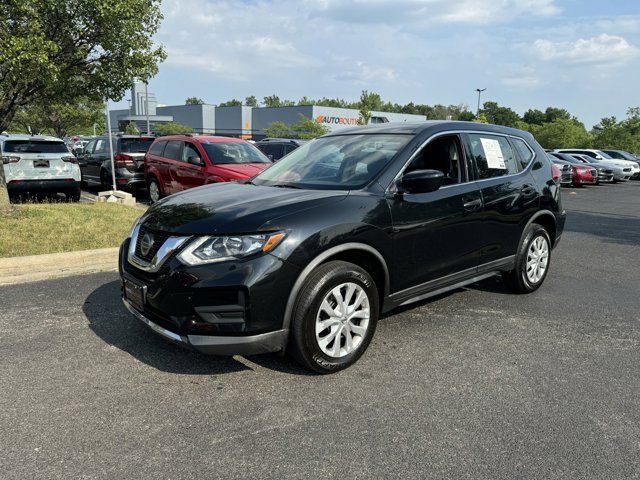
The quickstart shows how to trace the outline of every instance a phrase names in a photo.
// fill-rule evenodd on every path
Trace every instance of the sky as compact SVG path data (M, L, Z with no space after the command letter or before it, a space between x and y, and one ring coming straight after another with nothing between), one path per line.
M162 105L183 104L187 97L196 96L211 104L255 94L258 99L273 94L289 99L332 97L356 100L364 89L379 93L386 102L438 104L466 104L475 112L477 97L476 88L486 88L482 101L495 101L522 113L530 108L562 107L567 109L589 127L608 115L624 118L628 107L640 105L640 0L272 0L162 0L163 21L154 39L165 47L168 57L148 86ZM126 100L115 105L126 108Z

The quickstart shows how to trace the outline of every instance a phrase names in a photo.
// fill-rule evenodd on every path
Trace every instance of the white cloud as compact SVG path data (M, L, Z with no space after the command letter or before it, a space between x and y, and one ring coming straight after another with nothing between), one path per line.
M537 70L533 67L527 66L528 67L523 67L511 73L509 73L501 79L501 83L506 86L515 89L531 89L539 87L546 84L540 77Z
M361 85L365 85L378 82L395 80L397 78L397 74L393 69L380 66L373 67L365 62L359 61L353 65L353 68L338 69L336 73L332 74L329 78L336 81L345 82Z
M603 34L585 39L579 39L572 42L568 41L562 42L553 42L549 40L538 39L533 43L532 50L535 56L545 61L556 61L576 64L587 63L609 63L625 61L638 55L640 51L637 47L629 43L625 38L614 35Z

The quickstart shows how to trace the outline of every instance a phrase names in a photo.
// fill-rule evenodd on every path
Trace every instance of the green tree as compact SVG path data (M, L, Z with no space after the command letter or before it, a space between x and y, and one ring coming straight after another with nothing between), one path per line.
M280 121L270 123L265 130L266 136L272 138L286 138L311 139L325 134L329 132L329 128L325 125L319 123L300 114L298 123L288 125Z
M279 107L281 106L281 102L279 97L278 96L274 94L275 95L265 96L263 99L263 105L266 107Z
M205 104L204 100L200 99L202 98L194 97L188 97L185 101L185 105L201 105Z
M157 73L157 64L166 57L163 49L154 44L153 37L161 21L160 0L11 0L0 2L0 131L7 130L19 108L38 104L75 102L78 97L121 99L124 93L130 86L132 78L148 79ZM3 168L0 170L0 209L8 206Z
M157 136L176 135L182 134L193 133L193 129L192 128L176 122L167 122L169 123L159 124L155 125L154 130Z
M541 125L530 125L529 131L534 135L539 143L545 148L551 149L560 148L586 148L590 146L592 142L591 136L586 130L582 124L572 119L562 118L558 118L554 121L545 123Z
M242 106L242 102L240 100L236 99L231 99L231 100L218 104L218 107L237 106Z
M485 124L489 123L489 122L485 114L484 113L480 113L473 121L477 123L485 123Z
M258 103L257 98L253 95L249 96L247 96L244 103L246 106L253 107L258 107Z
M130 121L127 125L124 130L124 133L128 135L138 135L141 133L140 132L136 125L133 121Z
M266 126L264 131L267 137L272 138L293 138L293 134L291 130L288 125L283 122L279 121L275 121Z
M545 122L550 123L560 119L570 120L574 118L566 109L552 107L548 107L545 111Z
M21 108L16 113L8 130L36 134L49 134L59 137L65 137L73 134L82 135L92 134L94 123L99 130L104 129L105 120L104 115L104 105L102 101L83 98L74 103L58 103L36 104Z
M510 108L501 106L496 102L485 102L480 112L485 115L489 123L511 127L515 127L516 123L521 119L517 112L516 112Z
M523 121L528 124L541 125L547 121L547 118L545 113L538 109L529 109L524 113L523 117Z

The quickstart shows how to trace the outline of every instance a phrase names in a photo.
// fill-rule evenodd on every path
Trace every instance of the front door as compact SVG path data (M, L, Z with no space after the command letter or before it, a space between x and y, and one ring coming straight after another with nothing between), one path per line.
M392 192L387 196L393 223L394 255L396 278L392 279L394 291L398 292L442 277L463 271L473 272L481 252L481 244L476 234L482 224L481 212L482 200L477 184L469 179L467 161L459 135L447 135L434 138L420 150L403 173L407 173L413 170L439 170L445 174L444 185L435 192L415 194Z
M197 187L205 184L206 180L205 165L201 155L196 146L188 142L186 142L183 147L181 160L183 161L176 169L176 175L178 176L178 180L183 189L187 189ZM189 157L195 157L200 159L201 164L197 165L189 162Z

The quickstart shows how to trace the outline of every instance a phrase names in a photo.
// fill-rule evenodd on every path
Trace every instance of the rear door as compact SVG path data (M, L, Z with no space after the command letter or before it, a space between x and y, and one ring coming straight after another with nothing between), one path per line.
M482 245L482 252L479 265L498 262L516 254L524 224L539 208L539 197L537 187L529 168L523 168L522 163L529 164L534 157L534 151L525 143L523 147L529 150L529 158L521 161L515 152L509 137L495 134L471 133L463 135L467 153L472 160L476 178L483 199L482 226L475 233Z
M163 159L164 167L166 170L164 177L166 193L171 194L178 192L184 189L181 183L181 177L180 170L182 167L182 151L184 142L177 140L170 140L164 148Z

